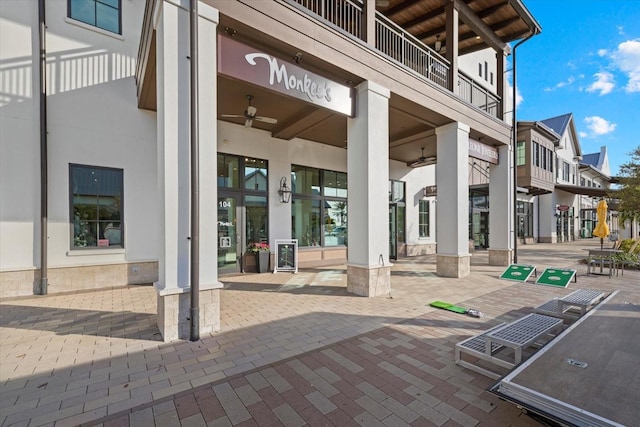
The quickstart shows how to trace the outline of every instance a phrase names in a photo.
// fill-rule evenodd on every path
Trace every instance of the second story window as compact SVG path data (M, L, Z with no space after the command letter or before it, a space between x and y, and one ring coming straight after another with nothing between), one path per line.
M68 0L68 14L70 18L94 26L98 28L118 34L121 34L121 0Z
M525 165L525 159L526 161L525 152L525 143L524 141L521 141L517 142L517 166L521 166Z
M570 167L569 163L563 161L562 176L563 181L569 182L570 178Z

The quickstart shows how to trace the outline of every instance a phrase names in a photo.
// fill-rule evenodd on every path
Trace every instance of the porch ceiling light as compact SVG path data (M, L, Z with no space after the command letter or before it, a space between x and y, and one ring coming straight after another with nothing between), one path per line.
M282 203L289 203L291 196L291 189L287 186L286 177L282 177L280 181L280 187L278 190L279 201Z
M442 47L442 43L439 39L440 35L438 35L440 34L436 35L436 41L434 47L436 51L437 52L439 53Z

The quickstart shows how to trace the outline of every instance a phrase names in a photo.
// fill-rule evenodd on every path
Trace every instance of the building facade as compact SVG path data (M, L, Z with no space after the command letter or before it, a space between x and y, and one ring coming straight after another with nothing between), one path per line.
M347 262L348 292L368 296L388 294L391 264L396 257L436 253L438 275L458 278L469 274L469 175L478 166L493 178L488 183L487 203L499 208L484 213L492 231L485 237L492 264L507 265L512 254L513 180L511 176L511 126L505 119L504 57L509 54L509 42L540 31L540 27L519 0L496 8L497 1L448 3L443 7L432 0L379 2L279 0L256 2L217 0L199 1L195 11L189 1L152 0L135 2L47 2L45 14L39 14L37 2L11 2L0 7L3 103L0 112L2 123L0 286L3 297L43 292L43 272L48 293L154 281L158 297L158 323L165 340L184 338L188 329L190 288L196 271L201 295L200 330L207 332L219 327L219 275L253 270L255 262L248 249L252 243L267 243L274 251L277 241L296 240L299 266ZM461 70L462 57L489 48L496 52L490 64L467 58L482 76ZM38 97L40 78L46 83L43 96ZM271 268L280 262L278 253L272 254ZM46 60L40 74L40 51Z

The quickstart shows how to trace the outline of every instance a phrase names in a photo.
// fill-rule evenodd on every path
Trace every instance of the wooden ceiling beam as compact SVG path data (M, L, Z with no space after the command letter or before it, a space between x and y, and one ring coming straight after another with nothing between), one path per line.
M432 19L440 15L444 14L445 10L444 7L440 7L435 9L428 13L419 16L409 21L402 24L401 27L407 31L410 28L416 25L418 25L424 22Z
M408 0L401 3L396 6L391 8L384 12L384 15L389 18L394 15L400 13L421 2L423 0Z
M482 38L484 42L497 51L503 51L507 44L501 40L493 31L490 27L483 22L470 8L467 4L459 0L453 0L454 6L459 12L460 19L464 21L474 32Z

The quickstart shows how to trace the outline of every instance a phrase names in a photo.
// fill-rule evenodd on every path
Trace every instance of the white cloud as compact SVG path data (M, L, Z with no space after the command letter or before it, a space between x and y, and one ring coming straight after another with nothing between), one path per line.
M605 135L613 132L616 128L618 124L612 123L601 117L597 116L587 116L584 120L589 130L589 134L584 133L584 137L594 136L595 137ZM579 136L583 136L583 132L581 132Z
M588 138L588 133L583 131L580 131L579 134L580 138Z
M595 81L587 88L587 92L599 92L599 95L605 95L613 91L615 87L615 83L613 74L606 72L600 72L595 74L594 75Z
M599 49L597 52L598 56L603 57L607 56L608 52L608 50L606 49Z
M624 89L629 93L634 92L640 92L640 39L635 39L633 40L629 40L619 44L616 50L612 55L612 58L616 67L626 74L628 81Z
M562 81L558 83L554 86L545 88L544 91L548 92L555 91L555 90L563 87L568 86L575 82L575 77L571 76L565 81Z
M516 88L516 107L518 107L524 100L524 99L521 93L517 87ZM512 94L513 87L511 81L507 81L506 84L507 85L506 90L505 88L506 93Z

